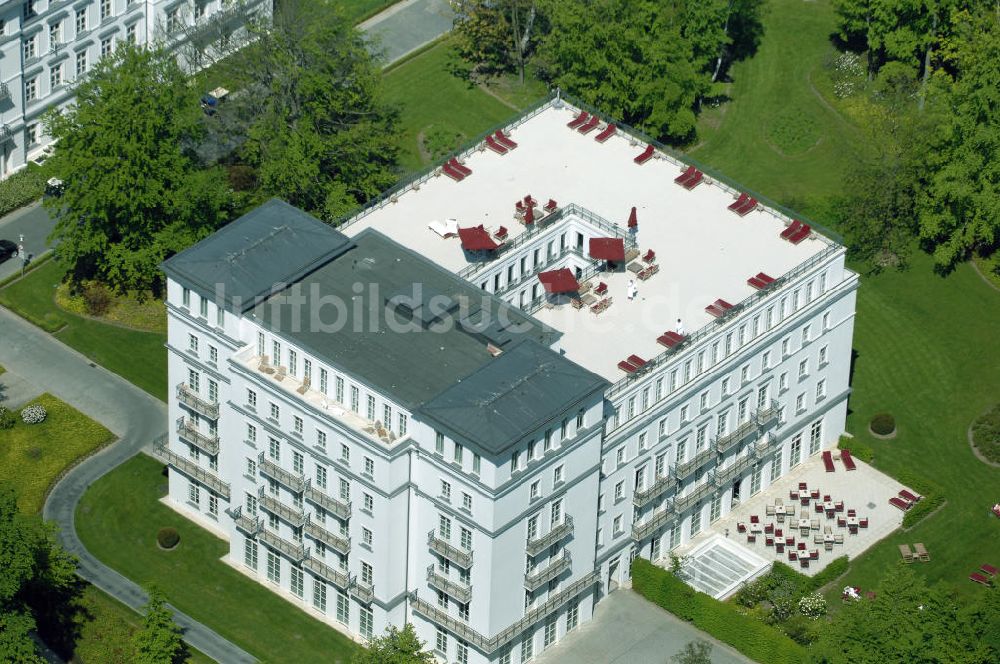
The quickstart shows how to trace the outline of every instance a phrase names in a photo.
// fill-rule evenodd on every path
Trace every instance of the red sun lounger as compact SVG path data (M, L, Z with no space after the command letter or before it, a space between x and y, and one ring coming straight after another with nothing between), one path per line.
M591 118L577 129L581 134L587 134L597 127L600 121L599 117L595 115L596 116L591 116Z
M457 158L452 158L448 163L451 165L452 169L466 176L470 175L472 174L472 170L466 166L460 163Z
M791 224L789 225L780 233L780 237L787 240L801 229L803 225L801 221L797 220L793 220Z
M757 277L755 276L747 279L747 284L758 290L763 290L767 285Z
M641 154L634 158L634 163L641 165L645 163L650 160L653 156L655 150L654 146L650 144L646 148Z
M580 114L567 124L567 128L576 129L588 121L590 116L587 112L581 110Z
M786 239L793 244L797 244L807 238L811 233L811 228L808 224L803 224L798 231Z
M634 354L632 354L626 359L637 368L640 368L646 364L646 361L640 357Z
M508 149L503 146L496 141L492 136L487 136L485 140L487 147L493 151L497 153L502 155L507 153Z
M749 196L742 205L733 210L737 214L742 217L746 215L757 208L758 204L757 200Z
M747 193L741 193L736 201L731 204L726 208L731 211L736 212L742 208L750 197Z
M969 579L974 582L987 586L991 585L990 579L978 573L973 573L969 575Z
M899 496L905 500L912 503L918 502L923 496L916 495L905 489L899 491Z
M980 570L991 576L996 576L998 572L997 568L991 565L987 564L981 564Z
M733 308L733 305L722 299L717 299L715 302L705 308L706 312L707 312L718 318L723 316L727 311Z
M680 175L675 178L674 182L683 186L688 180L694 177L697 170L692 164Z
M905 511L909 509L911 505L908 503L897 497L893 497L888 500L889 504L903 511Z
M618 362L618 368L624 371L629 374L633 373L638 369L633 365L625 360Z
M841 449L841 460L846 470L851 471L856 470L856 465L849 449Z
M595 136L595 140L600 143L606 142L610 138L616 134L617 128L615 124L608 124L599 134Z
M514 148L519 147L517 143L505 135L502 130L498 130L494 133L494 137L497 142L509 150L513 150Z
M456 181L460 181L467 176L459 170L455 169L451 162L446 162L442 167L442 171L448 176Z
M832 457L831 451L827 450L822 453L822 459L826 472L835 472L835 466Z

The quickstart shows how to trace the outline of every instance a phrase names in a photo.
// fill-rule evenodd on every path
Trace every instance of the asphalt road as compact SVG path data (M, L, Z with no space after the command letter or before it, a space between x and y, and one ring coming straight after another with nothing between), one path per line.
M384 65L389 65L451 30L453 25L455 14L448 0L403 0L357 26L369 35L373 51L380 54Z
M36 202L27 207L15 211L0 219L0 239L9 240L18 244L20 234L24 234L24 245L27 253L37 256L44 252L48 248L47 239L55 225L55 221L42 206L40 202ZM22 269L20 259L14 257L0 264L0 281Z

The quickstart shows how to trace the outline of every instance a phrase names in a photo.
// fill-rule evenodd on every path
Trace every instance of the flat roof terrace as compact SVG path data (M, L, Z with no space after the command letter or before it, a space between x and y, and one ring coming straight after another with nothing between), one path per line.
M631 207L637 208L637 239L640 256L652 249L659 271L646 281L636 280L638 295L629 301L626 286L636 275L626 271L600 274L595 281L604 281L614 302L599 315L565 303L536 311L535 318L565 333L558 346L572 359L613 382L624 375L616 363L633 353L648 360L664 350L655 340L681 320L689 334L714 319L704 308L720 298L734 305L756 291L746 281L761 271L776 279L825 250L832 242L815 234L795 245L781 237L791 220L760 205L742 217L728 209L742 193L707 177L691 190L673 182L688 166L659 151L641 165L634 159L646 150L646 144L620 131L604 142L594 140L604 125L585 135L567 126L580 111L557 100L506 131L517 147L501 155L483 145L462 155L471 174L458 181L443 174L427 178L394 196L395 200L366 211L340 229L350 237L372 227L456 273L471 265L457 237L446 239L428 227L429 222L456 219L460 228L483 225L493 233L502 225L508 229L507 243L515 240L526 229L515 217L515 203L529 194L542 206L551 198L561 205L573 203L615 223L624 231ZM616 339L614 354L607 352L608 334Z

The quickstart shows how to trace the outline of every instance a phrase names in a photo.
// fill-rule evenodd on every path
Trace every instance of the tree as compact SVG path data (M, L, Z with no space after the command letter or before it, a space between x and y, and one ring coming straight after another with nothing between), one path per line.
M473 78L486 77L516 70L523 84L526 64L537 43L537 24L543 22L544 18L536 0L450 0L456 15L454 30L457 53L470 64L468 74Z
M354 657L353 664L431 664L436 660L430 652L423 649L425 645L416 635L412 624L408 623L400 630L393 626L389 626L384 635L371 639L367 648L358 652Z
M63 196L45 202L58 219L52 237L57 242L55 254L70 267L74 280L97 278L120 290L159 288L163 282L158 266L165 258L213 232L227 217L228 193L220 170L202 169L192 150L202 131L198 95L169 53L124 45L100 61L75 89L75 104L64 111L54 111L45 119L49 134L58 141L50 161L54 174L66 184Z
M233 94L223 114L235 119L228 130L244 142L239 151L245 162L256 170L260 198L278 197L332 222L395 183L397 116L381 99L381 74L368 51L364 37L344 19L338 7L328 0L290 0L277 4L272 26L259 31L254 42L228 60L231 78L249 82L239 94Z
M148 590L149 598L146 606L142 629L133 636L133 644L135 651L135 661L139 664L171 664L179 659L185 652L180 629L174 621L172 612L167 608L164 596L157 588L151 586Z
M672 664L711 664L711 657L712 645L704 640L699 639L694 641L688 642L682 650L672 656L670 660Z

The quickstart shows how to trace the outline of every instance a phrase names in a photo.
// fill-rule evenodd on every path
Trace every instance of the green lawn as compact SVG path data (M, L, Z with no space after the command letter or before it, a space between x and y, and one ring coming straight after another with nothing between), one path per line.
M55 291L65 271L55 260L49 260L24 277L0 290L0 303L45 330L53 333L55 337L99 364L123 377L161 400L166 400L167 392L166 334L141 332L88 319L59 309L54 302Z
M123 464L90 487L78 507L76 517L77 531L85 545L96 557L139 584L156 583L172 604L266 662L306 662L347 663L358 647L346 637L318 621L220 560L228 550L228 544L161 504L159 500L167 490L162 464L140 455ZM154 540L157 530L165 526L177 527L182 541L174 551L161 551Z
M433 161L428 153L428 145L446 145L453 149L470 141L486 130L510 119L520 111L545 96L544 87L532 80L522 86L510 80L501 81L492 87L493 95L451 73L451 42L445 39L426 51L390 70L384 77L385 95L388 101L400 106L402 131L400 165L409 174L422 170Z
M395 3L399 0L339 0L337 3L343 11L345 17L353 23L358 23L372 16Z
M17 411L17 422L11 430L0 430L0 480L10 483L18 492L20 509L25 513L36 514L40 512L49 488L55 479L76 460L112 441L114 437L110 431L52 395L45 394L29 402L42 405L48 414L44 422L31 425L23 424Z

